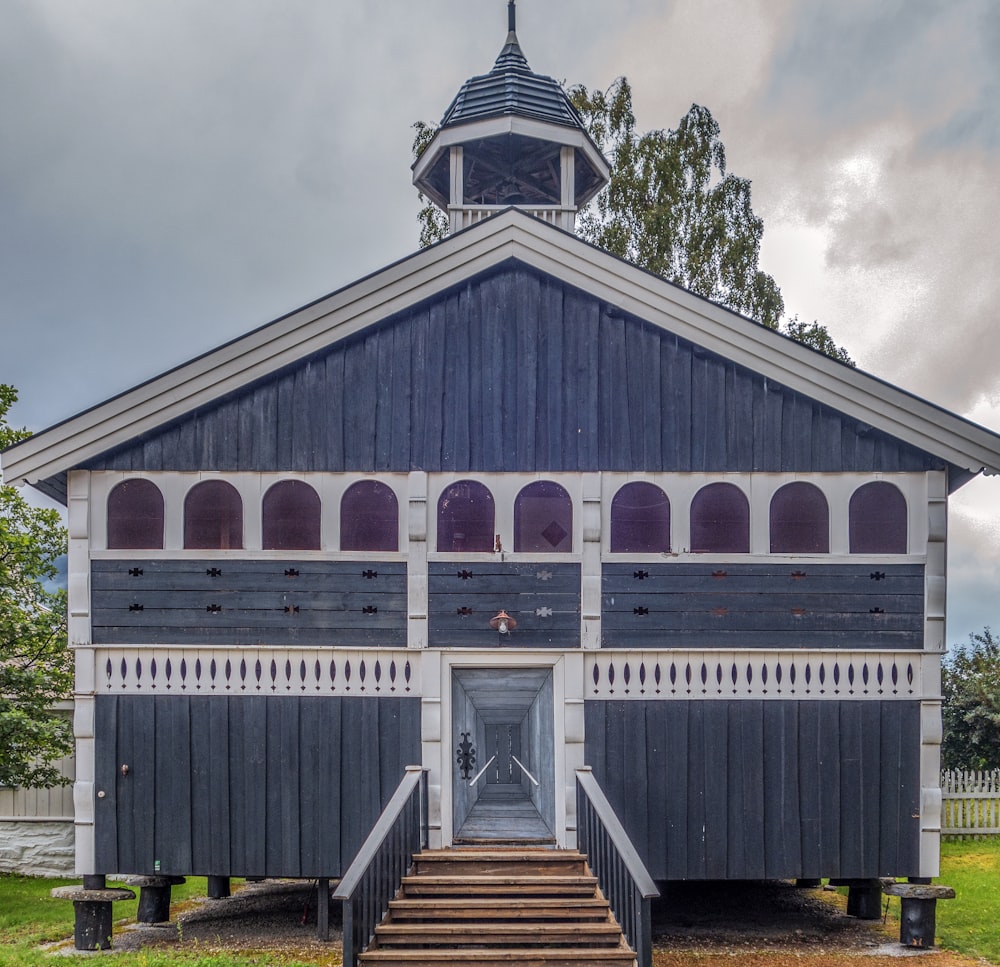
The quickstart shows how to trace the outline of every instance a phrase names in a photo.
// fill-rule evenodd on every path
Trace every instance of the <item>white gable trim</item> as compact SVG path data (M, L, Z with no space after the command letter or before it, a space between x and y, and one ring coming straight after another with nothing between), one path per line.
M39 481L63 472L352 335L512 257L734 362L971 472L1000 473L1000 436L857 370L852 369L637 268L513 208L119 396L36 435L5 452L3 462L7 484Z

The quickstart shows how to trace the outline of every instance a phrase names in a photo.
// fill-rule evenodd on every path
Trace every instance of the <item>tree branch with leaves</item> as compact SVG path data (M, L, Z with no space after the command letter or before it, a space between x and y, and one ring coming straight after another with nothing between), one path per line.
M73 698L73 660L67 645L65 590L51 586L57 572L57 561L66 551L66 534L57 511L30 506L16 489L0 483L0 785L50 787L67 781L57 767L57 760L73 752L72 724L56 710L57 703ZM24 430L10 427L5 416L18 397L14 388L0 383L0 451L30 435Z

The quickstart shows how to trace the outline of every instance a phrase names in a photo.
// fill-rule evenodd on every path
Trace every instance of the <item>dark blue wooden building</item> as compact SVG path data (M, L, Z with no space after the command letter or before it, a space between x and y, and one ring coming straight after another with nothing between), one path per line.
M531 72L512 34L491 73L466 82L414 172L415 182L451 216L449 238L12 448L3 456L7 481L30 483L69 507L71 641L77 655L77 872L338 878L411 763L429 770L431 845L513 841L573 846L576 836L575 771L589 765L656 880L923 877L938 873L940 664L945 644L947 497L977 473L1000 471L997 435L580 242L567 228L607 178L607 166L556 82Z

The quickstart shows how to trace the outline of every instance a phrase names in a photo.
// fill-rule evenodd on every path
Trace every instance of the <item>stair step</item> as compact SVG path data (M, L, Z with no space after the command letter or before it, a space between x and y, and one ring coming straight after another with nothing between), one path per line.
M583 875L586 870L586 857L576 851L532 850L446 850L422 853L415 857L415 875L523 875Z
M606 900L594 898L557 898L518 898L506 904L499 904L496 898L414 899L399 899L390 901L390 913L393 921L421 919L427 921L456 920L523 920L561 919L569 921L605 921L609 914L609 905Z
M497 924L478 922L458 924L414 924L384 923L376 928L375 935L380 948L392 946L502 947L560 947L613 946L621 937L620 927L614 923L543 923L535 924L527 923Z
M444 876L419 875L403 877L403 892L410 897L424 895L467 897L474 896L516 897L521 896L573 896L592 897L595 893L597 878L590 876Z
M418 951L371 950L359 956L360 964L379 965L383 967L435 967L439 965L494 964L515 963L522 967L598 967L602 965L635 964L635 953L626 947L618 946L605 948L561 949L513 948L498 950L461 950L439 949Z

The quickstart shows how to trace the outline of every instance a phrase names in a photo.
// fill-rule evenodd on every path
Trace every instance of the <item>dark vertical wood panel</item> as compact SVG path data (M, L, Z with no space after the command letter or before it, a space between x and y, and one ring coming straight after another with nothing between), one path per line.
M691 428L690 458L692 471L703 471L707 469L707 456L711 442L708 437L715 432L719 432L722 428L709 426L709 395L714 388L710 383L708 372L709 362L704 351L696 348L692 354L691 367L691 391L688 417Z
M687 703L667 703L667 731L666 735L667 757L664 788L666 807L667 847L667 862L665 879L684 879L689 877L688 832L689 817L688 812L688 714Z
M712 355L705 359L703 398L706 440L704 469L711 471L725 471L732 465L729 444L731 429L731 422L728 417L726 404L730 365Z
M449 300L449 325L453 327L453 343L452 350L458 366L454 379L449 385L450 395L449 414L454 426L454 438L451 467L455 469L470 467L472 429L470 409L470 377L473 366L471 360L469 319L471 307L471 298L468 288L464 288Z
M728 744L728 711L725 703L711 701L702 703L704 711L704 733L706 756L704 809L705 813L705 876L710 879L724 879L727 875L729 848L729 830L728 803L730 795L727 764L731 754Z
M881 713L880 704L875 702L861 702L861 715L862 759L861 778L862 820L861 831L863 838L862 859L865 870L879 870L879 842L881 829L880 812L880 787L884 771L898 772L898 762L882 764L880 760L881 738Z
M820 850L823 875L835 877L843 876L840 844L841 828L840 824L842 776L842 753L840 739L839 704L830 702L817 702L817 711L819 723L820 765L823 777L820 804Z
M655 782L646 769L648 740L646 714L647 704L628 702L627 734L625 738L622 758L627 779L626 786L627 793L624 812L625 826L635 840L644 844L648 842L650 821L655 814L655 808L651 813L650 806L651 793Z
M564 399L563 348L566 326L563 289L546 279L543 289L543 305L540 323L540 360L544 360L544 369L540 369L539 376L540 396L544 391L545 412L539 414L539 426L536 440L539 444L538 467L563 468L567 466L562 444L563 412Z
M646 761L645 773L648 777L648 806L647 865L649 869L665 871L667 864L667 825L664 805L667 798L666 702L650 702L645 704Z
M268 742L267 699L260 696L231 700L230 713L232 722L233 710L240 712L242 720L232 734L238 740L231 743L230 773L240 778L239 788L234 790L234 799L241 807L242 836L239 841L234 835L234 846L240 841L244 851L238 861L234 855L233 868L244 870L248 876L265 876L266 869Z
M346 469L344 434L345 430L343 401L346 392L345 375L345 354L341 349L330 354L326 360L325 371L325 383L328 391L323 406L317 414L326 430L325 439L325 461L327 469L332 470Z
M118 697L100 695L95 698L95 860L96 868L88 873L108 873L117 871L120 867L119 860L117 819L118 807L116 775L118 758L117 741ZM105 792L104 798L96 798L99 791Z
M687 805L688 847L687 856L689 875L697 879L707 878L706 780L709 764L708 740L705 729L705 703L701 702L686 702L688 725L687 769Z
M600 307L597 301L580 296L575 302L578 319L575 332L575 369L566 373L566 381L575 406L571 422L575 423L575 436L570 437L564 467L569 470L575 469L584 470L598 467L599 439L602 432L618 433L618 428L599 427L596 405L599 391L600 346L599 341Z
M629 777L626 767L626 745L630 738L629 702L607 702L606 706L605 735L605 762L606 790L614 790L614 798L608 797L616 813L625 823L628 818L627 800L628 800ZM626 831L632 831L626 826Z
M900 826L897 836L897 867L888 875L905 876L918 876L920 869L920 821L921 793L920 770L921 749L916 739L921 733L920 717L921 713L920 704L916 702L901 703L885 703L885 710L899 719L898 730L901 737L900 755L899 800L898 814Z
M504 467L503 415L502 410L503 400L502 383L509 375L501 371L503 356L503 326L500 287L496 279L492 278L485 281L481 288L482 336L481 369L482 374L483 454L485 465L499 469Z
M879 732L880 745L879 758L882 765L879 774L879 800L878 809L880 820L878 847L878 868L881 875L896 875L900 872L899 853L903 797L904 793L904 743L900 728L900 719L896 709L888 703L883 703L880 708L881 718Z
M383 327L376 330L375 351L377 358L375 363L376 389L375 414L375 443L374 468L378 471L390 471L393 467L392 441L393 437L393 397L400 388L394 371L393 328Z
M764 710L767 703L757 700L741 702L743 757L741 765L744 799L742 832L744 843L743 849L746 859L745 874L748 879L763 879L766 874L766 861L767 845L765 827L767 820L765 793L765 739Z
M187 697L160 697L153 699L155 727L154 755L146 764L155 762L155 803L152 816L146 816L146 822L153 831L153 863L145 869L150 873L158 867L160 872L170 875L183 875L192 869L192 797L191 722L190 703Z
M819 702L801 703L799 708L798 737L799 741L798 780L800 811L800 828L801 876L808 878L823 877L821 825L821 804L827 780L820 740Z
M727 756L725 761L727 794L723 803L727 811L726 820L728 845L727 854L727 876L736 879L747 878L747 856L744 827L747 821L745 809L746 793L743 773L746 754L743 738L743 714L742 703L726 702L724 706L726 716L727 746Z
M277 383L276 420L276 447L275 468L288 468L294 465L295 438L299 436L295 422L295 402L297 386L296 373L293 371L282 376ZM303 433L303 437L308 435Z
M840 821L841 877L854 878L864 876L864 823L862 791L863 776L862 767L862 728L860 703L846 702L840 705L839 733L841 746Z
M411 366L411 354L410 333L402 327L393 327L386 332L392 338L393 368L395 383L391 390L388 402L391 407L391 439L389 464L391 468L411 467L411 442L412 428L410 424L414 381Z
M267 754L266 793L267 827L265 862L268 876L299 875L300 864L298 799L299 787L299 755L300 751L298 703L295 698L269 698L267 710Z
M532 470L537 466L537 450L539 341L538 337L540 290L537 276L522 271L518 274L516 290L513 294L514 320L514 357L512 374L516 374L510 385L515 391L515 401L510 413L516 414L515 424L509 438L516 440L516 461L512 468Z

